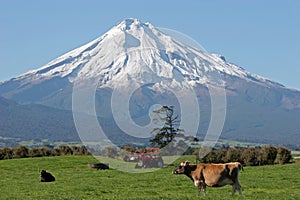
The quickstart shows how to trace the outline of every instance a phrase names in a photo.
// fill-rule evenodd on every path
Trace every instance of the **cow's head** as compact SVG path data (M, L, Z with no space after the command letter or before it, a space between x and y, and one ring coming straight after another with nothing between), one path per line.
M186 162L181 162L178 168L173 171L173 174L185 174L186 172L186 170L189 165L189 161L184 161Z

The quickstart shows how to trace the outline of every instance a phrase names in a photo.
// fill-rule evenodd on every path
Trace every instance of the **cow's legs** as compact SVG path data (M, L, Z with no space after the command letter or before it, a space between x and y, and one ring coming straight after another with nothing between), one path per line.
M232 186L232 194L233 196L236 190L237 189L239 193L239 195L242 195L241 186L237 180Z
M239 195L243 195L242 194L241 186L238 181L237 182L237 188L239 192Z
M200 196L201 190L201 184L202 184L200 180L196 180L195 182L194 180L194 184L198 189L198 196Z
M206 196L206 185L203 181L202 185L203 183L203 188L204 196Z
M233 184L232 187L232 195L234 195L236 188L236 184Z
M200 181L198 183L197 181L198 192L198 196L200 196L201 192L202 187L203 189L204 196L206 196L206 184L204 182Z

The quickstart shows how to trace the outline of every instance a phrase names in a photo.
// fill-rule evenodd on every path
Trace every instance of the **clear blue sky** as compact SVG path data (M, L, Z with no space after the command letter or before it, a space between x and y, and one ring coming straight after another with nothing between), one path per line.
M59 56L96 38L104 33L113 26L124 19L132 17L138 18L143 22L151 22L154 26L168 28L184 33L196 40L209 52L223 54L227 60L240 66L251 72L281 83L289 87L300 89L300 1L293 0L255 0L249 1L233 0L205 1L200 0L168 1L162 0L142 1L138 0L118 1L111 0L107 1L91 0L55 0L47 1L33 0L23 1L12 0L0 2L0 82L17 76L31 69L38 68Z

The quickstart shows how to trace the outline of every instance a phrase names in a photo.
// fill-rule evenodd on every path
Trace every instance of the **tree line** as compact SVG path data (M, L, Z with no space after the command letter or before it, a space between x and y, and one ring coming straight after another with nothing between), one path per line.
M283 164L290 163L292 158L291 151L283 147L265 146L261 147L224 147L217 149L205 147L193 148L189 147L184 154L187 155L195 155L197 162L206 163L223 163L237 161L241 163L246 166L255 166L264 165ZM77 155L90 155L89 150L84 146L74 146L62 145L57 147L46 147L28 148L24 146L20 146L13 148L8 148L8 147L0 149L0 160L33 157L54 156ZM119 151L114 147L107 147L101 151L100 155L116 158L120 156L124 156L125 154L132 153L139 150L142 152L146 150L146 148L139 149L129 145L125 145L120 148L124 151ZM167 155L170 153L163 151L166 149L161 149L160 154L163 155ZM118 155L120 152L124 154L124 155Z
M290 163L292 158L291 151L283 147L264 146L262 147L253 147L241 148L231 147L216 149L209 149L205 147L199 148L195 150L193 154L195 155L198 162L205 163L224 163L228 162L237 161L241 163L246 166L272 165L275 164L283 164Z
M276 147L267 145L262 147L224 147L216 149L217 148L202 147L194 148L190 147L186 148L184 155L194 155L197 163L216 163L239 162L245 166L258 166L265 165L282 164L291 163L292 159L291 151L283 147ZM121 147L121 151L118 151L116 147L107 147L100 152L99 155L105 156L113 158L124 158L124 156L130 156L134 154L134 152L146 152L149 148L140 148L134 147L130 145L125 145ZM169 156L176 155L180 156L182 151L176 152L180 146L173 147L167 146L159 150L159 155L164 156Z
M24 146L20 146L13 148L6 147L0 149L0 160L10 159L19 158L35 157L52 156L76 155L88 155L90 154L88 150L85 146L76 146L60 145L62 146L54 147L46 147L28 148Z

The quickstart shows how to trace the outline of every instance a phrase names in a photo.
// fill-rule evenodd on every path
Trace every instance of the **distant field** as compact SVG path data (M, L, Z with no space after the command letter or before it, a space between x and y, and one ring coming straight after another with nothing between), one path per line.
M64 157L50 157L3 160L0 161L0 199L25 199L73 199L168 199L204 199L204 197L197 198L197 190L190 179L182 175L174 175L170 173L176 166L170 166L154 172L148 173L127 173L116 170L111 170L99 171L87 168L87 163L99 162L91 156L66 156ZM240 174L240 182L243 188L243 196L241 197L236 194L233 198L231 195L231 186L227 186L220 188L207 188L207 199L300 199L300 165L296 164L291 164L287 165L266 166L258 167L246 167ZM49 183L43 183L39 182L39 170L46 169L56 177L57 181ZM184 157L180 160L188 159L192 161L194 157ZM179 161L174 164L177 165Z

